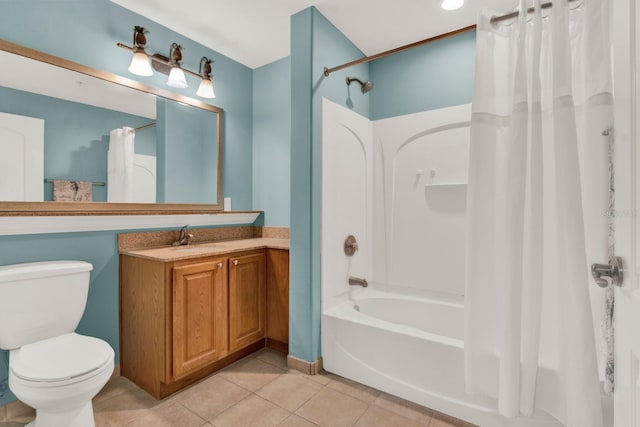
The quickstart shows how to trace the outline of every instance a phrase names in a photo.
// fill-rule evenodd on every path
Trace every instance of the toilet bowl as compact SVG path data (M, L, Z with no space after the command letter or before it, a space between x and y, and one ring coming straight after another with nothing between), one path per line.
M43 427L63 426L74 427L92 427L94 423L91 400L102 388L110 378L114 367L114 352L107 343L99 339L71 333L30 344L10 352L9 387L19 400L36 409L36 419L32 426Z
M9 349L9 387L18 399L36 410L36 420L27 426L42 427L95 427L91 400L109 380L114 368L114 351L108 343L100 339L78 334L74 332L84 311L88 291L90 264L78 261L59 261L34 263L0 267L0 349Z

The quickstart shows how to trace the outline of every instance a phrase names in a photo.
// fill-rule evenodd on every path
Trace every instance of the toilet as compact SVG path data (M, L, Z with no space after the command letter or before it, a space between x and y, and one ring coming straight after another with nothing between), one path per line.
M95 427L91 400L103 387L111 376L114 366L114 351L108 343L100 339L78 334L74 332L85 310L88 292L90 271L94 268L90 263L79 261L50 261L0 266L0 349L9 350L9 387L18 399L36 410L36 419L28 427Z

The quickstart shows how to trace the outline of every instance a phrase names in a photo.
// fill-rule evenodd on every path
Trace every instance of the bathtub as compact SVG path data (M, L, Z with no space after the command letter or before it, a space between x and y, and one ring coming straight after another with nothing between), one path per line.
M507 419L496 412L497 402L493 399L466 395L464 389L463 354L463 304L391 293L369 288L355 294L352 300L342 302L324 311L322 317L322 349L323 365L325 370L480 426L495 427L563 427L558 421L542 411L537 411L533 417Z

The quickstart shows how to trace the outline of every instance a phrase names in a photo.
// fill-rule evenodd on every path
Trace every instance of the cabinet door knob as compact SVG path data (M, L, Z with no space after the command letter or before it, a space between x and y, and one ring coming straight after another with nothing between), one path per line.
M237 260L233 260L233 264L236 265L238 264L238 260L236 259Z
M222 269L223 266L222 263L218 263L217 266L218 269Z

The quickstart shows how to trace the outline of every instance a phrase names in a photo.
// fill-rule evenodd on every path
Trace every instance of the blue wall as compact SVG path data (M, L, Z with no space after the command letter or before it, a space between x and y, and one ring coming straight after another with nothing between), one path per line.
M150 30L148 48L154 52L164 53L174 41L186 47L184 66L197 70L200 57L204 55L214 59L214 81L217 97L213 103L225 110L224 181L224 195L233 197L233 209L246 210L252 209L252 97L253 85L252 70L164 27L106 0L2 0L0 7L0 38L96 68L101 69L165 89L166 76L139 77L128 73L127 69L131 56L130 52L115 47L117 42L131 43L133 25L142 25ZM78 331L108 340L118 355L118 292L117 231L24 236L0 236L0 264L60 259L75 259L88 261L94 264L91 280L87 308ZM175 91L194 98L198 83L192 79L188 89ZM0 380L6 377L7 370L0 356ZM0 399L0 405L14 399L10 392Z
M452 106L471 102L473 91L475 64L475 30L448 38L370 62L370 72L374 87L371 93L371 119L375 120Z
M254 94L253 107L253 210L264 210L264 226L289 226L290 218L290 166L291 134L291 65L290 56L254 70L253 79Z
M369 106L368 95L362 95L360 91L346 86L346 75L355 76L363 80L369 80L369 66L365 64L335 73L328 78L323 76L323 67L329 67L363 57L363 53L357 48L321 14L313 6L298 13L292 17L291 38L291 144L291 213L290 296L289 351L291 355L309 361L317 360L320 355L320 246L321 140L321 103L323 97L352 109L365 117L369 117Z
M211 204L217 202L217 154L216 145L212 143L216 139L217 131L216 114L209 111L163 99L158 99L157 103L158 151L158 187L157 202L180 203L200 203Z

